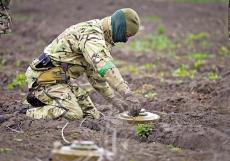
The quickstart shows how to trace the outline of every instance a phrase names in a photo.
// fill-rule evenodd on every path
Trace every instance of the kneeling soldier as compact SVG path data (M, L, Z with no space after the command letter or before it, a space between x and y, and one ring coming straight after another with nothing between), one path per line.
M82 117L91 116L97 120L99 117L99 113L87 93L87 92L79 87L74 87L70 82L70 78L77 79L81 74L85 73L92 86L111 103L115 106L120 109L127 107L131 115L138 115L140 108L140 102L135 98L127 84L123 79L119 71L113 63L113 59L110 54L111 48L116 42L125 42L129 39L127 38L135 35L138 31L140 25L140 21L137 13L133 10L128 8L118 10L109 17L107 17L101 20L97 19L77 24L68 28L55 39L44 49L44 53L42 54L31 63L27 70L26 75L28 84L29 92L27 100L34 108L28 109L26 112L27 116L37 119L54 119L62 116L69 120L81 119ZM120 93L123 98L123 100L116 98L113 89Z

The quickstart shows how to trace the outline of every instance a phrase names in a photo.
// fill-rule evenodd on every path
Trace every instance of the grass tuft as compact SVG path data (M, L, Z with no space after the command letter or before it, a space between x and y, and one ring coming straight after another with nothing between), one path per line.
M158 51L163 51L167 49L171 49L175 46L172 42L165 34L166 30L164 26L162 25L157 28L155 33L151 34L148 36L141 39L135 40L129 43L129 44L128 48L133 51L138 52Z
M144 137L147 138L150 134L153 129L153 125L145 124L139 124L135 126L136 135L140 137Z
M26 82L26 77L24 73L19 73L21 74L16 75L16 77L12 82L7 85L7 89L9 90L13 90L13 89L18 87L19 88L23 88L25 86Z
M217 73L215 72L209 72L208 75L208 79L212 81L216 81L219 77Z

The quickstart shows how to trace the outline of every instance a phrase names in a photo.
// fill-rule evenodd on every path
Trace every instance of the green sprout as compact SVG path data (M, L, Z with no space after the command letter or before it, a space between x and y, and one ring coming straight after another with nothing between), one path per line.
M190 74L189 69L187 65L181 65L180 67L173 72L173 76L178 77L186 77L190 76Z
M230 52L228 48L224 46L223 46L221 47L220 47L218 51L220 55L226 56L230 56Z
M144 69L149 70L151 70L155 68L156 67L155 64L147 63L143 65Z
M196 70L189 70L189 67L188 66L183 64L184 65L182 65L171 74L175 77L187 77L194 78L194 77L197 72Z
M205 32L200 32L202 33L198 33L194 34L194 33L188 35L188 36L185 42L186 42L186 43L188 47L188 48L192 49L196 46L194 45L198 45L204 48L209 48L213 45L212 44L206 41L209 36L209 34Z
M151 133L153 129L153 126L148 124L139 124L135 126L136 135L140 137L144 137L147 138Z
M151 47L153 49L160 50L158 51L164 50L168 48L172 48L173 46L173 45L171 41L167 36L163 35L158 35L160 36L156 36L154 37L150 40L152 44Z
M193 34L189 34L188 39L189 42L194 41L203 40L208 38L209 36L209 34L205 32L200 32L202 33Z
M197 52L198 53L192 53L188 55L189 59L192 59L197 61L200 60L204 60L209 57L209 54L205 53L201 53Z
M157 29L158 36L159 35L164 35L165 34L165 30L166 30L164 26L159 26Z
M200 69L201 66L205 64L205 61L203 60L198 60L196 61L195 61L193 65L196 70Z
M129 43L129 48L134 51L139 52L147 52L152 50L161 51L168 49L170 49L174 47L175 46L169 38L165 35L164 34L166 29L162 26L160 26L156 31L156 33L154 33L142 39L135 40Z
M193 65L194 69L199 70L201 66L205 64L205 58L206 60L209 56L210 58L210 55L206 53L203 53L198 52L194 53L190 53L188 56L188 58L196 62L193 63Z
M146 98L152 99L156 97L157 95L157 93L155 92L148 92L143 96Z
M12 90L17 87L22 88L25 86L26 82L26 77L24 73L19 73L21 74L16 75L16 77L12 82L7 85L7 89L9 90Z
M217 73L215 72L209 72L208 75L208 79L212 81L214 81L218 79L219 77Z

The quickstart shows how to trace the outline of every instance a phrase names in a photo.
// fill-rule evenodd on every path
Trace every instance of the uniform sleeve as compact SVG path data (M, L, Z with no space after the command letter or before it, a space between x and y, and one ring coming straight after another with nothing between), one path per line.
M105 97L110 98L114 97L114 92L113 90L107 82L107 81L102 78L99 76L98 75L98 74L93 71L88 71L86 72L87 76L87 77L90 83L94 88L97 91L102 95Z
M103 34L99 33L97 34L93 34L85 35L85 36L81 41L79 45L82 52L87 62L92 65L94 69L98 74L98 75L106 81L107 81L110 86L115 90L122 94L130 93L130 90L127 84L123 79L119 71L115 65L114 64L112 58L104 40Z

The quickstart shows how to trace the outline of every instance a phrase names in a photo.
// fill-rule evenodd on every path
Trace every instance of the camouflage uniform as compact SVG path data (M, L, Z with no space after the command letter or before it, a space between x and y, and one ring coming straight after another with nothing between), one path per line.
M11 17L10 16L8 11L9 11L8 7L10 2L10 0L0 0L0 35L3 34L5 34L11 31L10 28Z
M53 65L56 66L60 66L60 63L64 63L68 64L67 75L75 79L84 73L85 73L90 83L99 93L108 98L114 97L114 93L113 89L117 90L119 93L123 94L130 93L130 90L127 84L123 79L119 71L113 63L113 59L110 54L111 48L113 44L111 33L111 18L109 17L99 20L98 19L85 22L74 25L68 28L55 39L44 49L44 53L50 57ZM46 105L41 107L29 109L26 114L31 117L38 119L42 118L45 119L54 119L63 116L68 119L71 120L79 119L86 115L90 115L95 118L99 118L99 113L86 92L79 87L74 87L69 83L48 84L35 87L32 87L38 77L45 71L39 71L33 70L33 65L39 60L35 58L26 73L27 79L29 89L33 88L33 95Z

